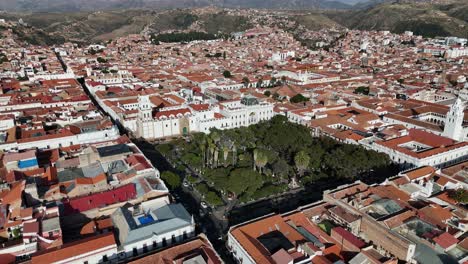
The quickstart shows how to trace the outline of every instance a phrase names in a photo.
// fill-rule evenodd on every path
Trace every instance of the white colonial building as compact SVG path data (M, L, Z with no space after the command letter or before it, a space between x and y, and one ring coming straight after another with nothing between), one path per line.
M409 168L414 167L431 166L436 168L440 168L448 166L464 161L468 158L468 142L459 142L446 137L439 136L432 133L417 129L409 129L409 134L387 140L381 140L375 137L367 138L359 141L360 144L369 149L387 154L393 161L400 164L404 167Z
M271 119L274 115L272 103L260 102L254 96L247 96L239 100L224 101L217 104L184 104L171 107L165 107L154 111L148 96L139 96L138 103L138 115L136 121L136 130L134 132L139 137L150 139L167 138L187 135L192 132L197 132L210 133L210 129L227 129L257 124L258 122Z
M118 231L119 249L119 258L124 259L128 257L136 256L154 249L161 248L181 242L195 235L195 223L193 218L185 209L181 204L170 204L166 197L147 201L137 205L126 205L117 209L111 216L114 226Z

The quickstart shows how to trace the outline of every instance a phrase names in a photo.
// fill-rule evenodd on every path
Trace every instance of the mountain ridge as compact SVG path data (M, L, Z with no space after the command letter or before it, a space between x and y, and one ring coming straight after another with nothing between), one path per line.
M302 9L306 8L325 9L351 9L357 6L369 6L382 1L396 1L394 0L348 0L318 0L291 0L287 1L281 0L2 0L0 3L0 10L22 12L26 11L35 12L67 12L109 10L136 9L157 9L188 8L212 6L227 8L250 8L273 9Z

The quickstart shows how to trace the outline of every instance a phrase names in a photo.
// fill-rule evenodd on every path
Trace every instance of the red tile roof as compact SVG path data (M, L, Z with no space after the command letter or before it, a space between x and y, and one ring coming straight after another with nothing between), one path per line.
M74 198L67 200L63 200L64 211L64 215L68 215L82 212L96 208L104 207L110 205L121 202L124 202L136 198L136 189L134 184L131 183L112 190L107 191L87 196Z
M457 238L456 238L452 235L446 232L443 233L437 237L433 238L434 242L441 246L442 248L446 249L459 242Z
M129 263L135 264L172 263L181 263L188 257L192 257L197 255L201 255L206 261L207 263L214 264L221 264L222 262L219 257L211 246L211 245L204 235L200 235L197 239L175 246L169 248L147 256L137 260L133 261Z
M105 234L99 235L93 237L81 240L71 243L63 245L63 246L47 250L33 256L31 260L31 264L45 264L63 261L70 261L71 258L94 251L102 249L108 247L112 246L116 247L115 239L113 233L109 233Z
M409 135L385 141L376 141L375 143L410 156L421 159L424 158L439 154L444 152L463 147L468 146L468 142L457 142L451 139L433 134L422 130L414 129L409 129ZM418 152L415 152L406 148L398 146L405 143L411 142L414 141L433 147L430 149Z
M424 166L410 171L404 174L411 180L414 180L423 177L431 176L434 172L435 174L435 170L433 167L429 166Z
M182 108L184 109L179 109L163 111L157 112L154 117L158 119L165 117L165 118L176 117L179 115L184 115L189 114L192 112L187 108Z
M333 231L340 235L341 237L352 244L358 248L363 248L366 244L351 233L343 228L341 227L336 227L331 230Z

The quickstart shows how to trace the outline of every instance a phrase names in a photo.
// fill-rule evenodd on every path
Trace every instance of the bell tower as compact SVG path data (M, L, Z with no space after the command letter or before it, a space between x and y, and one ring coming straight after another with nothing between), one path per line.
M463 129L464 114L465 104L461 97L458 97L455 103L451 107L446 117L444 129L443 136L451 138L458 141L463 141L464 138Z
M152 108L150 100L148 95L138 96L138 105L139 109L138 116L141 121L147 121L152 120Z

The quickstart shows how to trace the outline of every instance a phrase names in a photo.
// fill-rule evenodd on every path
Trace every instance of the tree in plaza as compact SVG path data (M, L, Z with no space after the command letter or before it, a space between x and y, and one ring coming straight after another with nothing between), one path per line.
M170 171L164 171L161 175L161 177L165 183L167 183L171 189L176 189L180 187L181 183L181 181L180 176Z
M211 191L208 191L205 196L205 200L211 205L215 207L218 206L223 205L223 201L222 200L215 192Z
M232 149L232 165L235 166L236 166L237 162L237 147L238 149L236 142L233 142Z
M257 159L259 151L260 150L256 149L253 151L253 158L254 160L253 169L255 172L257 165Z
M213 141L216 144L220 141L221 137L220 139L220 135L217 130L213 130L210 134L209 136Z
M449 197L460 203L464 204L468 203L468 191L467 191L462 188L455 190L449 192Z
M202 166L205 167L206 163L206 142L204 141L202 142L200 142L199 146L202 157Z
M305 102L309 101L309 98L306 97L301 94L298 94L294 96L290 99L291 104L292 103L296 103Z
M274 175L282 178L288 175L288 171L290 170L290 167L287 162L283 159L277 159L275 163L272 164L272 168Z
M271 77L270 84L270 86L276 86L277 83L277 79L275 77Z
M281 83L284 84L286 83L286 76L282 76L281 79Z
M208 154L206 159L207 165L208 166L212 168L213 167L214 155L216 146L211 139L212 138L208 138L207 143L207 154Z
M268 157L266 153L262 150L257 148L257 149L254 150L254 155L253 153L254 159L254 171L256 167L257 168L261 174L264 167L265 167L268 162Z
M250 81L248 77L246 76L242 78L242 82L246 88L249 84L250 82Z
M310 158L308 154L304 151L301 151L297 153L294 158L295 165L298 171L300 176L304 176L303 175L305 171L308 167L310 160Z
M247 168L240 168L232 171L230 173L227 184L227 190L239 195L248 190L250 191L254 191L260 188L263 184L263 180L261 174L255 171L251 170Z
M99 57L97 58L97 62L102 63L106 63L107 61L105 58Z
M231 150L229 146L225 144L225 145L222 146L223 156L223 160L225 168L227 165L227 160L230 150Z
M277 100L278 99L280 95L276 92L273 94L273 99Z
M208 162L211 166L211 168L217 167L219 152L218 143L220 140L220 136L218 132L219 131L213 130L207 138L207 143L208 147L209 157L207 157Z
M267 90L267 91L264 92L264 95L268 97L272 96L271 95L271 92Z
M214 151L213 164L215 168L218 167L219 151L219 149L217 145L215 145Z
M262 86L263 82L264 81L260 78L259 78L256 85L258 89L259 88Z
M231 72L229 70L225 70L223 73L223 76L226 78L231 78L232 76Z

